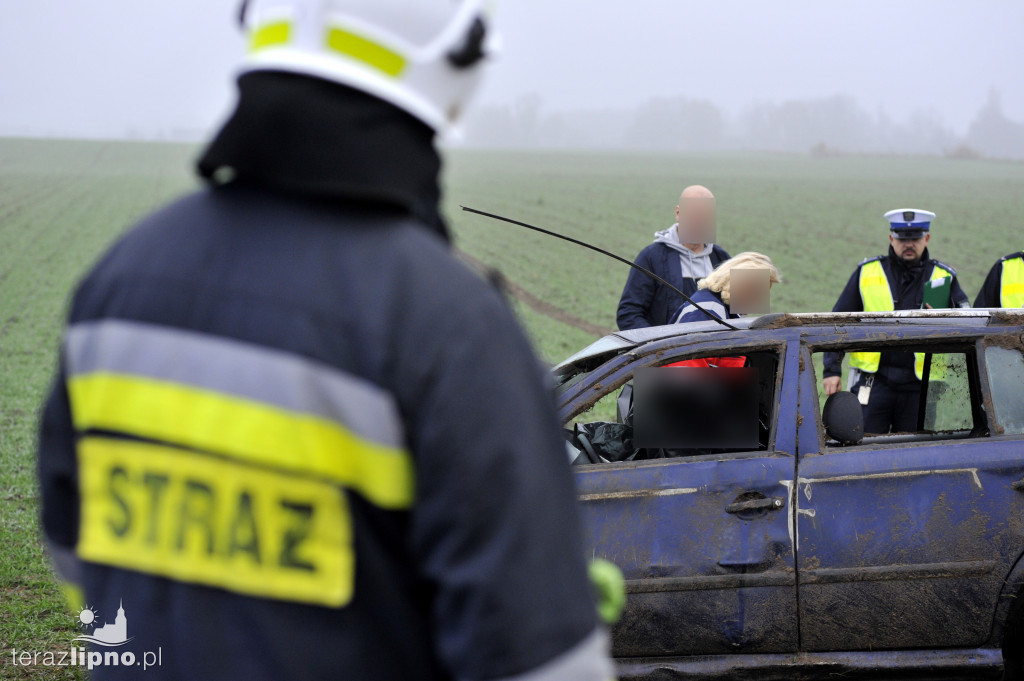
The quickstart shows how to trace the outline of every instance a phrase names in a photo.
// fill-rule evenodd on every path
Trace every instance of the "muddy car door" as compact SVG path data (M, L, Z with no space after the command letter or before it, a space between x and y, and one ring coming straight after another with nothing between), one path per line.
M748 366L758 367L763 433L756 449L632 462L587 464L576 467L580 503L592 554L613 561L624 571L628 595L625 613L613 632L613 654L619 658L743 652L787 652L796 650L797 638L794 564L790 534L788 490L795 472L794 455L797 355L787 356L785 343L768 346L688 346L685 351L661 348L637 354L577 387L577 395L600 394L613 401L621 386L640 369L701 357L742 354ZM562 414L569 421L576 416L571 410Z
M900 339L902 350L932 352L933 365L942 368L926 393L928 427L912 433L866 436L859 444L845 445L830 440L824 432L801 434L796 491L800 624L802 647L807 651L975 647L988 641L1005 581L1024 548L1024 495L1013 486L1024 476L1024 425L1020 405L1020 380L1024 379L1024 364L1019 350L991 349L983 339L951 337L942 344L933 332L921 346L906 345L914 336L904 328L862 337L864 342L836 345L835 335L809 339L818 349L885 352L887 345L876 340L882 335ZM800 386L804 423L820 424L818 384L808 353ZM993 393L1007 414L992 413Z

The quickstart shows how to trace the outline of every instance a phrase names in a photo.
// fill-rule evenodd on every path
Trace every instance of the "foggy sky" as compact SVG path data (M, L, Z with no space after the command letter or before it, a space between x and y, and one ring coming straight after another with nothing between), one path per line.
M655 96L708 99L732 115L750 104L846 94L854 97L865 110L903 121L921 110L936 115L958 134L964 132L992 89L998 90L1006 117L1024 122L1024 3L1017 0L777 0L771 3L742 0L497 0L491 4L503 41L503 49L476 101L480 104L509 104L532 92L540 96L546 111L636 107ZM233 73L244 46L235 22L236 0L30 0L0 0L0 135L120 136L129 133L140 136L208 133L228 111L233 99Z

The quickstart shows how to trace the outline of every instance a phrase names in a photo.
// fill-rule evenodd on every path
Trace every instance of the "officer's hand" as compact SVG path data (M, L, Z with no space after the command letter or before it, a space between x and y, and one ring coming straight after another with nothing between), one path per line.
M832 395L840 390L841 382L841 377L837 376L832 376L823 378L822 383L824 391L826 395Z
M927 303L924 304L925 309L934 309L933 306Z

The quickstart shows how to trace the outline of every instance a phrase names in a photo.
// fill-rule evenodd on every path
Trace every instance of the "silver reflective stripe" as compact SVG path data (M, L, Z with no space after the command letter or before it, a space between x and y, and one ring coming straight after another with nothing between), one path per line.
M613 666L609 656L609 636L602 627L598 627L595 631L573 648L541 666L517 676L504 678L496 681L611 681L615 678Z
M404 432L397 404L391 394L370 382L321 363L293 354L221 337L154 325L117 320L104 320L73 325L66 334L65 351L68 376L96 373L110 373L143 377L204 389L338 422L365 439L394 448L404 448Z
M727 315L724 305L713 300L712 302L705 302L701 303L701 307L708 311L718 315L720 319L726 319ZM676 320L677 324L687 314L694 312L700 312L694 304L687 304L681 311ZM699 321L706 321L710 319L708 316L701 313L702 319Z

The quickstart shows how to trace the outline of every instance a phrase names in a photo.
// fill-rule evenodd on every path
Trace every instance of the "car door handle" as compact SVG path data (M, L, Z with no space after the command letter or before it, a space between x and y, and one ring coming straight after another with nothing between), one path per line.
M727 513L734 514L753 511L768 510L780 510L784 505L784 500L780 498L760 498L740 502L736 502L729 504L724 508Z

